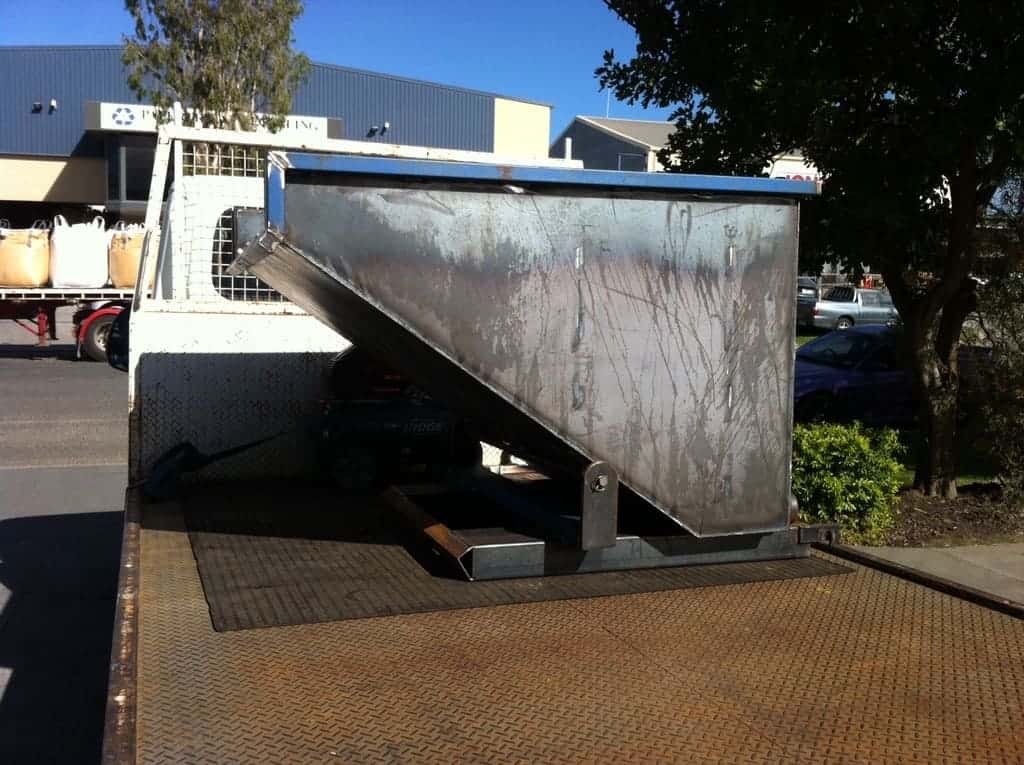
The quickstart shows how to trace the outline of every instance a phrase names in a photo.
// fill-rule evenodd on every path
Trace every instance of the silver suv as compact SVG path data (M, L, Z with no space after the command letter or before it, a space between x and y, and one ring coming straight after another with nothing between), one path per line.
M900 319L887 290L861 289L850 286L838 286L832 288L814 305L812 321L813 326L820 329L846 329L854 325L873 324L895 325Z

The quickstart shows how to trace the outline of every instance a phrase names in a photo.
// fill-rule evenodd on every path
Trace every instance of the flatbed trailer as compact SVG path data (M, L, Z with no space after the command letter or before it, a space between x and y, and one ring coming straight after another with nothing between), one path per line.
M215 632L185 520L190 513L228 505L284 513L343 512L335 494L314 488L233 487L199 489L176 502L146 503L135 489L129 492L105 742L104 762L667 762L671 761L1020 762L1024 754L1024 623L1020 617L823 552L813 559L842 565L846 572L771 581L729 583L734 566L689 569L696 584L675 590L411 614L257 629ZM263 538L245 553L224 559L217 573L228 590L247 568L261 570L268 586L296 561L269 555L278 539ZM374 591L353 586L351 598L374 598ZM324 581L309 581L311 596ZM586 576L628 577L624 572Z
M10 319L37 337L37 347L46 347L50 341L57 339L55 313L58 308L75 307L73 332L78 356L84 351L94 360L102 361L109 326L115 316L131 302L134 290L114 288L43 288L31 289L0 287L0 319Z
M667 512L648 513L677 536L650 535L628 555L627 511L601 534L564 544L495 522L488 491L462 494L433 485L394 485L381 492L344 493L310 469L314 424L338 355L350 342L286 299L255 304L236 299L241 288L265 291L252 277L225 290L225 254L245 249L224 210L261 207L263 178L188 175L187 144L227 144L220 167L264 138L183 128L161 128L146 228L163 230L153 296L135 294L130 325L130 468L104 738L104 762L666 762L670 761L1019 762L1024 758L1024 628L1022 608L907 572L881 569L836 543L809 550L818 533L788 524L787 479L776 482L770 526L730 536L685 537ZM477 162L495 174L505 193L528 200L512 166L485 156L329 141L312 149L344 154L390 153L401 159ZM211 456L258 442L185 478L173 499L146 499L142 489L164 457L184 442ZM783 292L771 337L781 349L775 394L789 407L791 301ZM751 227L726 228L739 238L724 251L724 281L756 250L743 242ZM581 502L577 474L564 517L608 521L607 507ZM471 541L499 554L465 578L458 539ZM410 188L397 195L359 190L345 193L411 201L410 211L451 208ZM173 139L176 182L161 221L157 219ZM569 292L581 327L595 315L572 279ZM525 492L545 487L528 471L498 478ZM277 256L272 245L263 267L282 290L290 284L270 267ZM585 470L583 488L598 493L610 484L591 479L596 460ZM563 262L585 270L584 254L562 247ZM362 329L367 348L387 322L376 320ZM791 424L775 412L773 422L785 445ZM780 267L762 273L784 285L795 283ZM499 579L501 561L510 562L518 576ZM767 258L787 234L760 245ZM704 226L738 205L700 216ZM694 552L695 566L665 567ZM538 565L561 576L523 576ZM492 210L523 208L501 197ZM422 346L408 346L427 364L432 358ZM317 184L332 163L318 159ZM732 409L733 385L720 405ZM461 390L482 393L460 377Z

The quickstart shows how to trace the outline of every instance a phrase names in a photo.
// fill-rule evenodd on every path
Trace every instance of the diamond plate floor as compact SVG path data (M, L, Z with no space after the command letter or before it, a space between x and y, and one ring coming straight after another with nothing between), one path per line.
M226 633L214 632L180 511L169 507L145 512L142 532L137 743L139 761L149 763L284 762L666 762L670 761L1021 762L1024 757L1024 622L862 567L848 575L421 614Z
M206 490L186 501L185 521L215 629L219 631L286 626L339 620L577 598L628 594L724 584L849 573L850 569L813 557L795 559L472 582L428 572L430 550L421 549L418 559L407 549L402 521L378 497L339 497L328 489L265 486L258 497L247 496L239 503L236 488L228 485Z

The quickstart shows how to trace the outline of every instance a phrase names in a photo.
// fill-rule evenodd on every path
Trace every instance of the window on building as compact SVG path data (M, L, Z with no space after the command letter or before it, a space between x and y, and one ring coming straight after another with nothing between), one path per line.
M621 171L647 171L647 158L645 154L619 153L618 156L617 169Z
M150 186L154 163L155 147L149 146L136 146L128 145L124 147L125 157L124 165L125 169L125 182L126 200L147 200L149 196Z
M148 199L155 154L155 137L151 136L124 134L108 135L106 150L107 172L107 197L109 202L143 202Z

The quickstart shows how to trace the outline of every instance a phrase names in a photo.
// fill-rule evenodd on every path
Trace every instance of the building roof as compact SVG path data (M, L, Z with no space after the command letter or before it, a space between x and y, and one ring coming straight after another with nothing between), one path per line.
M396 75L325 62L312 61L313 67L345 72L399 82L457 91L463 93L499 98L553 108L551 103L448 84ZM70 44L62 45L0 45L0 51L22 51L49 52L72 51L114 52L119 54L124 50L122 45L80 45Z
M127 84L127 73L121 59L123 47L116 45L99 46L69 45L61 46L0 46L0 154L60 157L75 156L103 156L105 142L85 129L84 102L135 103L137 98ZM336 118L343 122L344 138L477 151L493 151L495 107L496 94L327 64L316 64L293 95L291 111L295 114ZM386 135L373 135L369 130L381 120L389 120L390 128ZM49 104L52 99L57 105L52 109L34 107L34 103Z
M623 139L652 150L659 150L665 147L668 141L668 137L675 131L675 123L663 121L624 119L579 115L576 119Z

